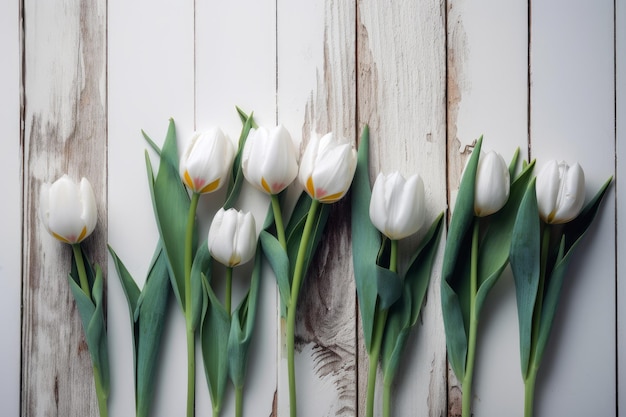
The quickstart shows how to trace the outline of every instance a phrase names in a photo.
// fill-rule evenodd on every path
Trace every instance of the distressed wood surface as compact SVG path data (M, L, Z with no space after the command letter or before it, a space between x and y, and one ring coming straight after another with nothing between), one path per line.
M424 181L426 200L426 224L430 224L438 214L446 209L445 160L446 156L445 116L446 112L445 89L445 3L438 0L405 3L361 2L358 9L358 92L359 126L368 123L370 127L371 153L371 169L370 176L373 181L379 172L389 173L398 169L405 177L418 173ZM439 288L441 255L436 263L420 321L412 333L404 353L403 369L396 378L392 403L394 415L406 415L437 416L445 414L446 405L445 354L445 340L441 315ZM369 361L360 333L359 356L359 415L365 415L366 392ZM405 264L418 243L419 236L401 241L400 262ZM381 415L382 393L379 388L376 404L377 415ZM382 388L382 375L379 369L379 387ZM398 42L397 37L400 32L405 40Z
M626 11L623 0L535 2L520 0L471 2L467 0L310 2L237 0L226 4L187 0L172 6L171 1L72 0L41 2L11 0L0 5L0 50L7 64L0 65L0 119L10 139L0 143L4 201L20 202L0 207L4 236L0 258L0 330L13 342L1 344L0 398L5 416L98 416L90 362L79 318L66 279L70 264L70 250L47 235L38 218L39 186L65 173L90 178L97 195L100 222L86 249L105 268L107 242L113 246L141 287L158 237L146 179L142 128L160 145L170 117L175 118L181 150L193 131L219 124L234 142L241 127L234 105L253 112L259 125L284 124L302 149L312 132L334 131L356 141L365 122L372 128L371 178L380 170L422 174L426 188L428 219L452 207L471 141L484 134L484 145L509 159L518 145L524 158L537 158L538 169L550 158L579 161L585 170L589 197L608 176L623 173L618 146L624 135L624 70ZM572 265L537 386L536 415L618 415L617 405L624 409L623 325L626 296L617 259L625 231L616 217L624 203L617 188L608 194L607 201ZM335 204L324 239L304 285L298 311L296 367L300 416L364 416L366 363L352 273L348 200ZM446 365L439 288L442 246L420 321L410 340L394 393L395 416L460 416L461 386ZM491 293L480 320L474 394L475 416L522 415L523 387L520 375L515 297L510 272L506 272ZM284 341L274 277L266 270L245 395L245 415L282 417L289 413ZM108 327L112 374L110 416L132 416L134 407L131 338L126 300L111 263L108 281ZM164 335L153 416L181 416L186 396L185 320L172 297ZM247 186L237 206L253 212L260 228L268 200ZM201 360L197 360L197 415L209 415L211 407ZM201 234L206 234L210 217L224 196L202 198ZM233 395L228 389L223 415L233 415ZM241 297L246 281L235 280L234 297ZM407 249L416 246L419 237L402 243Z
M99 215L97 228L84 246L92 260L101 264L106 275L106 259L105 244L107 239L106 168L107 137L106 132L106 1L94 1L88 5L79 1L57 1L43 2L25 1L24 6L24 98L23 267L22 297L23 308L22 325L22 414L28 416L87 416L96 414L97 410L90 359L81 324L67 280L70 267L70 247L55 240L46 232L38 216L40 186L43 182L53 181L66 172L77 180L83 176L89 179L95 191Z
M279 1L277 6L278 118L301 144L302 151L313 131L321 135L331 132L356 141L357 131L355 124L356 113L354 1L328 2L320 0L309 2ZM314 261L302 285L297 315L295 368L299 416L353 416L356 412L356 367L355 346L356 340L354 316L356 299L351 263L344 260L350 258L349 206L344 199L333 205L323 238ZM281 349L278 379L278 415L288 415L289 411L286 351Z
M21 278L21 258L22 254L21 237L22 204L21 199L22 160L21 143L21 114L20 91L21 74L19 64L21 51L20 45L21 29L19 23L20 11L17 2L1 2L0 7L0 27L4 28L0 41L0 56L4 56L4 62L0 67L0 124L5 130L5 137L0 148L0 170L3 174L2 185L3 202L0 206L0 214L3 236L0 242L0 324L0 332L3 336L3 340L0 344L0 357L2 361L0 377L0 401L5 415L10 416L19 416L20 386L20 370Z

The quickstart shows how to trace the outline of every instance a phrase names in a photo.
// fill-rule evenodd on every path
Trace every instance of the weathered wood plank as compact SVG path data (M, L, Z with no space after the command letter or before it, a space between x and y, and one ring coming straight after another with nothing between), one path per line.
M3 238L0 244L0 315L3 319L0 324L0 332L3 336L3 342L0 347L3 371L0 375L0 402L3 406L3 413L9 416L19 416L20 381L21 293L21 259L22 255L21 236L22 207L21 194L22 167L20 86L21 78L21 30L19 5L17 1L0 3L0 56L4 56L4 62L0 69L0 89L3 93L0 99L0 124L5 130L5 137L0 154L0 165L3 171L3 203L0 207L0 217L2 221Z
M355 125L355 5L354 1L340 2L301 2L279 1L277 6L278 66L278 121L286 126L296 140L306 143L312 131L324 134L331 131L350 139L356 138L357 132ZM349 206L344 198L333 206L322 243L302 287L297 316L295 368L297 377L298 409L300 416L352 416L356 414L355 293L350 256ZM278 415L288 415L288 387L284 339L281 338L281 360L278 372Z
M400 171L405 177L419 172L425 184L428 225L446 206L446 168L445 31L445 2L434 0L422 2L360 2L358 10L358 125L369 124L371 141L371 177L373 181L378 172ZM436 264L420 321L409 340L404 356L402 368L393 390L393 415L444 415L446 408L446 366L445 343L439 298L440 260ZM368 357L364 349L359 322L359 415L365 415ZM401 270L418 243L418 236L401 241ZM382 395L377 395L376 415L380 415L382 408ZM379 372L379 383L383 379Z
M555 2L533 2L531 10L530 99L531 119L531 157L537 158L538 168L550 159L562 159L571 163L578 161L585 170L588 200L615 170L614 1ZM566 279L550 342L538 375L535 415L616 415L615 254L615 194L611 190L598 218L579 248Z
M39 189L42 182L55 180L65 172L76 179L83 176L89 179L95 191L100 220L95 232L86 242L86 251L106 270L105 244L107 236L106 191L106 38L106 2L54 1L47 2L25 1L24 6L24 93L25 97L24 134L24 240L22 406L22 414L29 416L94 416L98 414L93 383L91 363L82 328L66 278L70 268L70 247L60 243L47 234L38 217Z
M241 0L218 3L196 2L195 65L195 123L198 131L213 126L220 126L235 143L238 139L242 125L234 106L238 106L248 113L253 111L256 122L262 126L273 127L276 123L276 2L268 0ZM244 415L267 416L271 414L276 390L277 326L277 291L276 282L269 265L265 265L260 291L260 299L254 338L250 346L247 380L244 389ZM269 198L244 182L237 208L253 212L259 233L267 213ZM203 196L199 209L202 233L205 239L213 214L224 202L224 194ZM248 286L252 263L235 269L235 278L233 284L233 306L237 306ZM198 415L209 415L210 399L203 369L199 370L197 397ZM217 294L221 297L224 292L224 269L216 266L216 274L213 279ZM234 415L234 397L232 389L227 389L222 415Z
M626 165L624 161L624 144L626 144L626 3L620 0L615 2L615 26L616 34L615 38L616 80L616 177L616 216L626 211L626 200L617 197L626 195L626 183L619 180L626 177ZM626 287L624 269L626 265L626 259L622 256L617 256L617 273L616 277L617 291L617 384L618 410L626 410L626 349L626 325ZM626 246L626 224L617 218L616 223L616 232L617 238L616 253Z
M472 2L463 0L448 1L448 182L449 204L453 208L462 171L469 152L469 147L480 135L484 135L483 150L496 150L508 161L513 155L515 148L521 147L521 158L527 159L528 149L528 8L526 0ZM513 410L523 410L523 388L519 363L519 349L515 293L511 273L507 270L493 289L482 311L479 325L473 389L473 410L476 415L508 415ZM448 392L448 415L461 415L461 385L450 368Z
M170 1L125 1L109 0L108 57L108 99L109 166L108 175L109 197L109 241L141 287L145 278L158 238L149 191L145 165L144 150L149 148L139 130L144 129L156 143L162 145L170 117L175 119L179 139L186 139L194 129L194 6L192 1L178 2L174 8ZM157 384L152 407L152 416L159 417L183 415L186 406L187 380L185 329L183 314L172 296L162 341ZM134 416L133 366L131 334L126 300L114 268L111 263L109 285L109 344L113 350L111 357L112 377L111 416ZM197 373L197 382L203 378L203 373ZM156 165L158 159L150 152Z

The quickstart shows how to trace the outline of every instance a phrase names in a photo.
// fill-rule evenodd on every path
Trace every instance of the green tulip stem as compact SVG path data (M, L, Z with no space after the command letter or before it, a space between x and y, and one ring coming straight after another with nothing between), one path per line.
M91 301L91 293L86 271L80 243L76 243L71 245L73 250L79 278L80 286L83 291Z
M478 289L478 279L477 275L478 267L478 257L479 235L480 230L479 225L479 219L475 217L474 221L471 251L470 293L470 317L468 343L467 359L465 372L462 384L463 395L462 396L462 417L471 417L472 387L474 366L478 318L478 313L476 305L476 297Z
M278 240L282 247L286 250L287 246L284 227L283 222L282 214L280 206L280 202L278 196L274 194L275 195L271 195L271 201Z
M366 410L366 417L373 417L374 413L374 403L376 380L377 371L384 330L388 314L388 309L378 309L377 305L377 311L375 315L374 326L374 332L372 340L372 346L369 358L369 365L367 391Z
M194 417L195 379L195 344L194 329L193 329L191 276L193 251L193 236L195 224L195 218L200 195L201 194L193 192L192 195L188 217L186 232L184 265L185 269L185 283L184 287L185 293L185 300L184 304L185 308L186 330L188 366L187 417Z
M306 254L315 220L317 210L320 203L318 200L313 199L308 213L297 255L291 289L291 294L287 311L287 325L286 336L289 388L290 410L290 417L296 417L297 415L294 356L295 342L295 325L298 297L302 279L304 274L304 266Z
M524 416L525 417L532 417L533 413L534 395L535 389L535 385L537 373L538 368L537 368L531 364L529 371L526 378L524 382L525 388Z
M545 224L544 227L541 245L540 264L540 272L539 281L535 303L535 307L533 311L530 360L529 361L529 367L524 381L525 387L525 404L524 413L525 417L531 417L533 413L534 394L536 378L539 366L537 355L537 341L539 334L541 321L546 271L551 233L551 228L549 224Z
M374 322L374 332L372 338L371 350L369 356L369 365L367 391L366 408L366 417L373 417L374 413L374 402L376 381L377 371L384 332L386 322L388 315L388 309L379 309L377 304ZM391 240L391 249L389 270L393 272L397 272L398 244L398 240ZM383 397L383 402L390 402L389 395L389 391Z
M228 312L229 318L231 315L231 311L232 289L232 285L233 267L227 267L226 270L226 278L225 301L225 307L227 314Z
M389 378L391 379L388 381L384 381L383 386L383 417L391 417L391 394L392 382L393 378Z
M235 387L235 417L242 417L243 415L243 386L238 386L240 387Z
M108 412L107 403L108 395L102 384L102 377L100 371L98 367L94 365L93 370L94 379L99 410L99 417L108 417Z

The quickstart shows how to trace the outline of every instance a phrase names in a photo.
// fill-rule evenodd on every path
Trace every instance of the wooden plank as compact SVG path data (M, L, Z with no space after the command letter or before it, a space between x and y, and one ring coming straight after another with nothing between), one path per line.
M146 174L144 151L148 146L139 131L143 128L158 145L163 144L170 116L175 119L180 149L182 140L189 137L194 127L194 2L180 2L174 8L170 1L130 1L108 0L109 27L108 31L109 151L109 241L141 287L158 239ZM186 406L187 380L187 365L184 316L175 300L171 297L162 342L161 356L151 415L158 417L183 415ZM126 299L111 263L109 285L109 344L114 349L111 356L112 384L110 415L134 416L133 366L131 337ZM151 153L155 167L159 160ZM197 380L201 380L203 374L197 374Z
M483 150L497 150L508 162L517 147L521 147L521 157L527 159L528 149L528 7L526 0L492 1L473 2L464 0L453 0L448 2L447 28L448 32L448 181L449 205L453 207L462 171L469 152L468 146L481 135L484 135ZM473 412L477 415L504 415L523 408L523 387L519 362L519 343L515 294L511 273L507 270L493 289L483 308L479 324L473 390ZM450 369L448 393L448 416L461 415L461 384Z
M616 178L616 216L624 213L626 209L626 200L617 196L624 196L626 192L625 184L619 179L626 178L626 165L623 161L626 141L626 46L626 2L619 0L615 2L615 31L616 87ZM617 273L616 277L617 291L617 385L618 410L626 410L626 326L626 286L624 282L626 259L622 256L617 256ZM616 222L617 248L616 253L620 252L626 243L626 225L619 218Z
M323 1L295 2L280 0L277 5L278 120L287 127L296 140L306 143L312 131L324 134L330 131L351 139L356 139L355 40L355 1L327 2ZM302 287L297 317L295 366L296 370L299 416L352 416L356 414L355 294L350 257L349 205L345 199L333 206L322 243ZM278 375L278 416L288 415L288 387L284 339L280 339L281 353Z
M548 159L562 159L571 163L578 161L585 171L587 198L591 197L615 170L614 1L571 1L533 2L531 10L531 53L530 58L531 80L531 157L537 158L539 170ZM566 279L550 342L538 376L535 415L617 415L616 399L615 263L615 194L610 190L598 219L578 249Z
M358 10L358 126L369 123L371 142L371 179L379 172L400 171L405 177L419 172L425 184L428 225L446 206L446 162L445 37L445 1L433 1L390 3L385 1L360 3ZM393 391L393 415L444 415L446 408L446 367L445 344L439 299L441 255L434 268L434 272L420 320L408 342L402 365L403 371L398 375ZM368 358L362 340L359 345L359 415L365 415ZM405 264L420 240L418 236L401 241L400 262ZM380 416L382 395L379 389L375 414ZM383 378L379 370L379 384Z
M54 181L65 172L76 179L84 176L90 180L96 194L99 220L95 233L86 241L85 250L106 270L107 217L106 212L106 1L93 1L88 7L80 1L47 2L25 1L24 6L24 93L25 97L24 134L24 250L23 313L22 414L29 416L98 416L89 354L84 340L82 327L66 278L70 268L70 248L49 236L40 222L38 214L40 184L46 181Z
M21 106L20 99L21 65L21 32L19 3L14 1L0 3L0 55L4 57L4 62L0 69L0 89L3 93L0 99L0 125L4 126L6 136L0 154L0 165L3 171L3 182L2 189L4 203L0 207L0 217L2 221L3 238L0 244L0 316L4 318L0 324L0 332L3 336L3 342L0 346L0 356L3 360L3 371L0 377L0 402L3 406L3 413L10 416L19 416L20 379L21 276L21 259L22 255L21 238L22 205L21 196L21 164L22 160L21 139Z
M253 111L257 124L270 128L276 125L276 2L269 0L241 0L218 3L196 2L195 63L196 126L199 131L212 126L220 126L235 143L239 137L242 125L234 106L238 106L248 113ZM244 389L244 415L271 415L276 390L277 320L277 291L276 282L269 265L265 265L260 291L260 300L254 338L251 343L247 379ZM244 182L237 208L253 212L259 233L267 213L269 198ZM224 201L224 191L216 195L209 195L201 199L199 210L202 231L200 235L205 237L213 214ZM233 306L237 306L247 288L252 265L248 264L236 269L233 285ZM197 415L209 415L211 407L204 371L199 369L197 396ZM222 415L234 415L234 400L233 389L226 390ZM223 269L216 266L213 282L217 294L221 297L224 292Z

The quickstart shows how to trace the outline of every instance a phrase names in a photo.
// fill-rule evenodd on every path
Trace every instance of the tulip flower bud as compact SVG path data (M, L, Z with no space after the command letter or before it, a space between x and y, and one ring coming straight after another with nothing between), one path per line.
M291 137L286 129L282 126L278 126L270 130L262 127L250 130L242 155L242 169L245 179L256 188L271 195L278 194L294 181L298 172L297 155Z
M422 227L425 217L425 208L424 185L420 176L416 174L405 180L401 174L396 171L388 175L379 174L373 186L369 212L372 223L379 231L392 240L398 240L416 233Z
M353 146L345 139L339 139L333 133L329 133L320 138L313 134L306 148L301 161L299 173L299 180L307 192L312 198L324 203L333 203L342 198L350 187L356 169L357 153Z
M82 178L80 184L76 183L66 175L64 175L52 184L46 183L41 186L39 211L42 222L49 233L60 241L71 244L80 243L94 231L97 221L97 211L94 193L91 185L87 179Z
M208 245L209 251L214 259L226 266L231 267L248 262L254 255L256 247L256 231L255 220L251 213L245 213L232 208L227 210L221 208L216 214L209 229L208 238Z
M510 190L510 176L508 168L502 156L494 151L486 153L481 153L478 163L475 181L475 190L474 209L476 216L481 217L487 216L496 212L502 208L506 203L508 199Z
M583 206L585 197L585 182L584 173L580 165L576 163L570 167L567 163L563 161L559 162L552 160L545 165L537 177L536 182L536 191L538 207L540 216L546 223L555 224L559 224L568 222L574 219L580 212Z
M223 133L219 128L213 128L203 133L195 133L181 158L179 166L179 172L182 180L193 192L201 194L208 193L218 190L227 180L235 155L233 144Z

